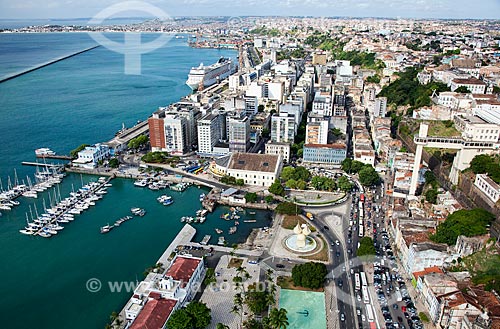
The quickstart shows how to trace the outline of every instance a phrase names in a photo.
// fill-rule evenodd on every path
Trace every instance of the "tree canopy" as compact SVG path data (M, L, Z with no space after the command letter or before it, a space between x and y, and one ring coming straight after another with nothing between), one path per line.
M357 257L375 255L376 253L376 249L375 249L373 240L369 237L364 237L358 242L360 242L360 246L357 250Z
M307 262L309 263L299 264L295 265L292 270L292 279L295 286L299 286L307 288L316 289L323 287L326 275L327 275L327 269L325 264L317 262Z
M141 135L137 137L130 140L127 146L131 149L137 149L145 145L149 142L149 137L145 135Z
M481 154L474 157L470 164L470 169L476 174L488 174L489 177L498 184L500 184L500 162L498 157L494 157L490 155Z
M379 183L380 179L379 175L372 166L364 166L359 172L359 181L362 185L366 186L370 186L375 185Z
M268 188L269 192L276 195L283 196L285 195L285 191L282 185L279 180L277 180Z
M176 310L170 317L167 323L167 327L170 329L201 329L205 328L210 324L211 320L211 312L209 308L203 303L197 301L193 301L184 308Z
M299 213L300 213L300 207L299 207L295 204L291 202L282 202L276 207L275 212L279 214L295 215Z
M440 243L445 243L449 245L455 244L459 235L463 235L470 237L485 234L488 232L487 227L495 219L494 215L483 209L476 208L469 210L459 210L449 215L445 221L437 226L436 233L430 236L431 240Z
M90 146L87 144L82 144L75 149L71 151L70 150L70 155L72 158L76 158L78 156L78 152L79 152L86 148L84 147Z
M420 84L417 79L418 70L413 67L409 67L404 72L398 73L399 78L383 88L378 96L383 97L387 97L388 103L400 106L408 105L412 108L418 108L424 106L430 106L432 103L430 97L435 90L437 93L450 90L446 84L438 82L432 82L425 85Z
M245 194L245 198L246 202L253 203L255 203L257 201L258 197L256 193L254 192L249 192Z
M297 166L296 168L292 167L287 167L283 168L281 175L281 178L285 181L292 179L296 181L303 180L303 181L307 181L311 178L311 173L306 168L301 166Z

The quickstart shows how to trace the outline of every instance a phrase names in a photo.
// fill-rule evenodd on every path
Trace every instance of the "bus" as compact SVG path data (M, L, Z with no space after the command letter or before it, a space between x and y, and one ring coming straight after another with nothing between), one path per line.
M363 225L359 225L359 231L358 235L359 237L363 237L364 235L363 229Z
M364 211L363 204L360 200L359 205L359 217L362 218L363 218Z
M366 310L367 318L368 322L373 322L374 320L374 315L373 310L371 305L366 305Z
M367 286L367 280L365 272L360 272L360 277L362 286Z
M360 285L360 277L359 273L355 273L355 290L360 290L361 286Z
M368 292L368 288L367 286L363 286L362 289L363 300L365 304L370 304L370 298Z

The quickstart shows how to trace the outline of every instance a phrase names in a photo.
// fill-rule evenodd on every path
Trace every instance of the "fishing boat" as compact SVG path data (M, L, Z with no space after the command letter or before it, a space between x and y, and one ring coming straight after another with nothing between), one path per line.
M206 195L203 193L201 195L200 193L199 199L201 203L204 199Z
M222 236L218 238L218 245L223 245L227 242L225 242L225 238Z
M235 223L234 223L236 226L240 224L239 221L235 221Z
M139 180L134 182L134 186L141 187L145 187L149 184L148 183L146 179L141 179L143 180Z
M236 207L236 211L241 212L245 211L244 210L242 207L238 206Z
M114 227L109 225L109 224L107 225L106 225L100 228L101 235L102 234L107 233Z
M229 234L233 234L237 231L237 227L235 226L231 226L233 227L230 227L228 234L229 232Z
M204 222L206 219L206 217L202 216L200 218L199 216L199 221L200 223L204 223Z
M205 235L201 242L200 243L200 244L205 245L207 245L211 237L211 235Z
M167 206L172 204L175 202L171 199L169 199L163 202L164 207L165 206Z
M254 211L250 211L249 213L250 215L254 215L257 213Z
M216 233L218 234L222 234L223 232L224 231L218 228L215 228Z

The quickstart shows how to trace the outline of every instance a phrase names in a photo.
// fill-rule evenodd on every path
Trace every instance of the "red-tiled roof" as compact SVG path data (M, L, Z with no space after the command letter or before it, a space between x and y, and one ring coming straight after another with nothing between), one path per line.
M423 271L415 272L413 274L414 278L417 279L421 276L432 273L443 273L443 272L439 267L435 266L427 268L426 267Z
M176 304L178 300L168 299L150 299L146 304L132 324L131 329L161 329L164 325Z
M174 262L170 267L165 275L167 276L171 276L174 280L178 280L187 283L196 269L201 260L197 259L182 257L177 257Z

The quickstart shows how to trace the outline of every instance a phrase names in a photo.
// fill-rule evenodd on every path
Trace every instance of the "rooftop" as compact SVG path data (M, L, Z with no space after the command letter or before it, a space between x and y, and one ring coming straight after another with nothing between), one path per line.
M470 85L486 85L486 83L478 79L474 78L455 78L457 79L453 79L452 81L457 84Z
M197 258L190 258L181 256L177 256L170 268L166 272L165 276L171 276L174 280L178 280L187 283L190 279L197 267L201 260Z
M132 324L130 329L161 329L164 325L176 304L178 300L170 299L150 299L139 314Z
M347 145L338 143L336 144L308 144L304 145L304 147L313 148L322 148L339 149L345 149Z
M275 172L277 167L279 166L279 155L264 154L260 154L244 153L235 152L233 153L229 162L228 169L241 170L250 171L271 172Z

